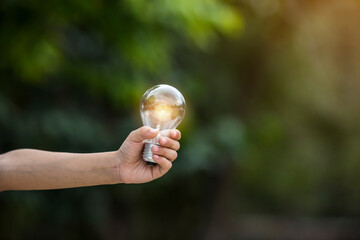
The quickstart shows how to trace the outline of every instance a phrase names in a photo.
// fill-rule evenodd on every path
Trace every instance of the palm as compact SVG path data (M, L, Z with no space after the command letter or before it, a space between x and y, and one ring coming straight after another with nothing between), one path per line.
M144 146L144 143L140 143L129 141L125 141L123 145L119 148L119 154L122 155L122 161L118 169L120 176L121 181L125 183L139 183L148 182L158 178L162 176L166 173L159 165L154 166L150 166L146 164L142 157L142 150Z

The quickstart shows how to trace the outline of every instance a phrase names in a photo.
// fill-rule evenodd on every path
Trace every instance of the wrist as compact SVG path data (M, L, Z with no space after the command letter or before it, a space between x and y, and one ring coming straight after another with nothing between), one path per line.
M92 166L96 168L91 168L97 173L95 173L98 177L98 179L94 185L97 185L110 184L110 185L119 183L117 171L118 167L118 156L117 151L109 151L111 152L106 152L91 154L88 155L90 156L94 156L97 162L96 165L98 167Z
M114 184L124 183L123 182L121 178L121 170L120 172L121 165L123 158L120 150L116 150L118 151L111 152L113 153L113 158L112 156L113 161L112 176L113 185Z

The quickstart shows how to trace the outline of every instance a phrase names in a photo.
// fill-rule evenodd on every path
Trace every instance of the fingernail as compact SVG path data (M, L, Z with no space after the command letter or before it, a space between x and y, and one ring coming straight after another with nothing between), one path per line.
M153 151L156 152L159 150L159 147L155 145L154 147L153 145Z
M152 129L150 129L147 131L151 134L153 134L158 130L154 129L150 128Z
M157 155L153 155L152 159L153 157L153 160L157 161L155 160L159 159L159 156Z
M167 142L165 138L161 137L159 140L159 142L163 145L167 143L165 142Z

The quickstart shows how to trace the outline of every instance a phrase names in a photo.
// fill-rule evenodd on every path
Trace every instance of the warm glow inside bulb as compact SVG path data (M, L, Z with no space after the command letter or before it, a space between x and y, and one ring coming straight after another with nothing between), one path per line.
M173 110L169 105L165 104L160 104L156 106L155 106L153 111L154 111L155 116L157 117L159 121L163 121L170 120L172 117L174 111Z

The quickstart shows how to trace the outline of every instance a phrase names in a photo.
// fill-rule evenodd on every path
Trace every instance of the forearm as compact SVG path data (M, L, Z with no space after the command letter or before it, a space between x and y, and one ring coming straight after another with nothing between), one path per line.
M111 152L84 154L68 153L51 152L27 149L22 149L9 152L0 156L0 191L7 190L22 190L51 189L66 188L107 184L113 184L117 182L115 173L116 165L116 152Z

